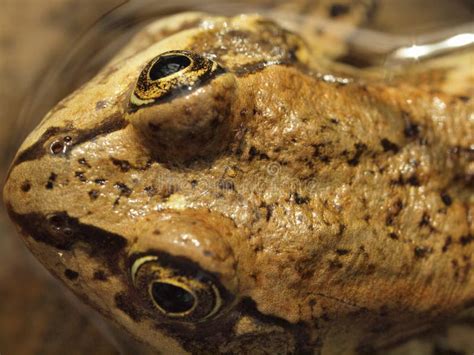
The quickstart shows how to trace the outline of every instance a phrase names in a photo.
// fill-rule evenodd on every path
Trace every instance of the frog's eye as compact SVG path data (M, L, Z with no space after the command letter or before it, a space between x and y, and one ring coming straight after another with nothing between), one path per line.
M237 94L237 79L234 73L223 69L217 62L195 52L180 50L163 53L150 61L140 73L131 94L126 115L137 133L144 138L142 142L157 161L179 165L191 162L197 159L211 159L227 148L241 119L240 101Z
M156 57L147 64L140 74L130 99L129 111L134 112L142 107L161 102L186 93L202 85L215 76L224 72L222 68L215 62L202 56L190 51L168 51Z
M159 57L154 62L150 67L148 74L148 78L150 81L154 81L162 79L171 75L177 73L191 65L192 61L188 56L182 53L175 54L163 55Z
M131 270L132 281L135 288L147 304L153 309L159 311L160 315L176 321L198 322L206 320L216 315L223 305L222 293L225 293L214 276L206 273L191 261L178 257L173 257L167 254L160 254L160 256L146 256L138 258L133 264Z

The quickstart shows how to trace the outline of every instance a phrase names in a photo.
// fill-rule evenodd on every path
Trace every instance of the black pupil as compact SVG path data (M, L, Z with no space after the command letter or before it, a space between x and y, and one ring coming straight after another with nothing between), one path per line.
M152 295L156 303L164 310L169 313L180 313L185 312L189 310L193 307L195 300L193 295L184 289L180 287L171 284L160 282L154 282L152 286Z
M183 69L189 66L191 63L190 59L186 56L182 55L169 55L160 58L154 63L150 70L149 75L151 80L157 80L178 72Z

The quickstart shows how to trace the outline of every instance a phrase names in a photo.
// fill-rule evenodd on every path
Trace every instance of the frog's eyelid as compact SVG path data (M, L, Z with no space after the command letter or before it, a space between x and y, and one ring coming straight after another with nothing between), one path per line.
M143 100L139 98L134 94L136 93L132 93L130 100L131 104L132 104L138 107L143 105L152 104L154 100L153 99Z
M140 267L146 263L158 260L158 258L159 257L150 255L138 259L134 262L130 270L132 281L133 285L136 285L135 280L136 282L136 275Z

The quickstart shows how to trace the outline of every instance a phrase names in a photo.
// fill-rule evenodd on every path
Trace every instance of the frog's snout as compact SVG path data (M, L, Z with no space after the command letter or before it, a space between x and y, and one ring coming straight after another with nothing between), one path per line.
M127 117L136 129L139 135L145 138L144 142L150 149L157 160L167 162L184 162L198 158L213 156L227 147L236 126L236 80L233 74L225 71L221 66L212 60L190 51L171 51L162 54L150 61L141 72L130 97Z
M144 308L149 310L152 317L157 317L168 321L191 322L202 322L219 316L232 306L238 297L238 283L234 255L227 240L232 237L232 227L219 216L212 216L208 211L193 210L162 213L152 220L144 221L144 232L133 247L129 256L129 270L132 287L142 300Z

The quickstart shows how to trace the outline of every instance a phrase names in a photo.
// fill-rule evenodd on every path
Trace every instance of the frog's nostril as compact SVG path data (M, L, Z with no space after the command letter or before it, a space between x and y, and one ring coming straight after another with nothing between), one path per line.
M64 146L64 144L60 141L55 141L51 144L50 149L53 155L54 154L58 154L62 152L63 152Z
M72 138L69 136L65 136L64 138L55 140L51 143L50 148L50 152L54 155L65 153L72 142Z
M62 246L69 244L74 233L74 231L72 227L69 223L67 218L63 214L59 213L55 213L47 216L47 221L48 225L47 227L49 234L54 240L55 244Z

